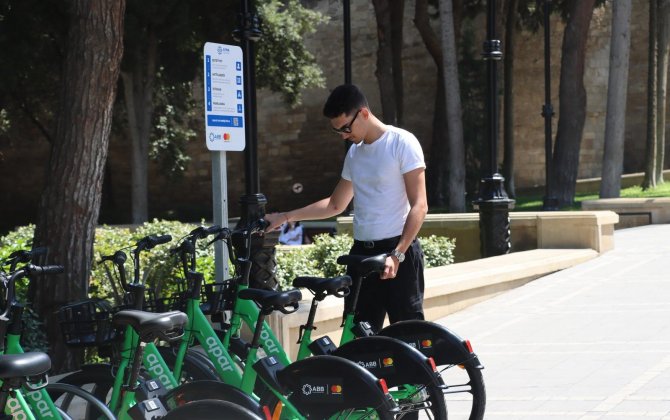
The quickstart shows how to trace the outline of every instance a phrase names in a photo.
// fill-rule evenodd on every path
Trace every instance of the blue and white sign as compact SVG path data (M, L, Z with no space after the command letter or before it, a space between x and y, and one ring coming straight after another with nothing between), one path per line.
M221 151L243 151L245 146L243 75L243 57L241 47L207 42L204 47L204 71L206 142L208 150Z

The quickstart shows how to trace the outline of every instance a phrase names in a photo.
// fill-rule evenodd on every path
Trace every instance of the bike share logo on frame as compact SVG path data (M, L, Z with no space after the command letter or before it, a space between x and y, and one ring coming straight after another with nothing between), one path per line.
M222 371L233 371L233 367L226 357L224 351L221 346L214 337L209 337L205 340L207 345L206 350L208 354L215 358L218 364Z
M40 390L36 390L27 393L28 398L32 401L32 406L36 407L40 414L40 418L54 418L53 414L47 402L44 398ZM30 418L22 408L20 402L15 398L9 398L6 407L14 420L25 420Z
M158 379L163 386L168 390L175 388L172 382L166 373L165 367L161 366L160 359L154 354L147 354L145 358L146 364L148 365L147 368L154 378Z
M304 384L301 389L304 396L309 396L313 394L326 395L342 395L342 385L337 384L329 385L322 385Z
M380 359L376 359L361 360L357 361L357 364L364 368L368 369L387 368L393 367L394 361L392 357L384 357Z

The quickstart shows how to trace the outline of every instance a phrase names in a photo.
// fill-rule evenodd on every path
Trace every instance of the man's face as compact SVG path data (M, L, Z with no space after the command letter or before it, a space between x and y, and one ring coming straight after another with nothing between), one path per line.
M363 139L360 114L363 109L358 109L351 117L344 113L339 116L330 120L331 126L334 132L341 136L344 140L348 140L359 144Z

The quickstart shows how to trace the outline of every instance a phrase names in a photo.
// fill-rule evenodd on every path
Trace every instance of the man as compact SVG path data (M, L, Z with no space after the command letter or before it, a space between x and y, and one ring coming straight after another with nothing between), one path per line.
M420 144L414 135L404 130L385 124L373 115L363 94L355 85L341 85L333 90L326 102L323 113L330 121L332 129L344 139L353 143L346 156L341 177L331 196L302 208L283 213L274 213L266 215L270 230L277 229L284 223L291 221L322 219L335 216L343 212L353 197L354 201L354 243L350 254L361 255L391 254L386 259L384 272L378 277L367 278L362 285L357 307L356 321L368 321L376 332L381 329L387 312L391 323L408 319L423 319L423 253L416 237L427 212L424 159Z

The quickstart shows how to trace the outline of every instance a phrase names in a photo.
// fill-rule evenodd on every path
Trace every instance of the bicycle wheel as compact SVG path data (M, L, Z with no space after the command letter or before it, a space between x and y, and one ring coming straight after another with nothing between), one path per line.
M432 383L427 385L408 385L397 387L396 391L390 390L399 408L399 413L394 417L398 419L411 420L420 418L427 418L437 420L447 420L447 408L442 389L438 386ZM398 396L402 393L402 397Z
M218 380L219 377L211 361L203 354L189 348L184 359L180 381L180 383L184 383L199 380ZM172 348L168 347L158 347L159 352L167 365L173 371L176 359L176 355Z
M486 391L482 371L483 367L468 341L463 339L454 332L443 326L429 321L410 320L397 322L386 327L380 331L379 335L394 337L411 345L428 357L432 357L442 378L444 385L444 396L449 409L449 419L464 420L483 420L486 403Z
M262 417L264 412L260 404L254 399L239 389L225 383L217 381L204 380L183 384L167 393L162 399L166 408L172 410L185 404L197 401L206 400L221 400L230 402L248 409L256 415Z
M59 383L71 385L84 389L90 393L99 400L106 403L109 399L114 381L111 365L104 364L86 365L80 370L67 374L53 383ZM59 391L48 390L53 399L59 398L63 393Z
M201 401L190 402L176 408L163 417L164 420L188 420L192 419L207 420L229 419L234 420L264 420L263 417L258 416L248 409L228 401L212 400L199 400Z
M450 411L449 415L450 419L461 420L483 420L486 406L486 390L481 369L473 366L449 365L437 366L437 368L446 386L444 390L444 396Z
M66 418L87 419L106 419L113 420L117 417L107 408L104 401L97 398L91 393L80 387L60 382L46 384L46 390L56 406L58 410L66 414Z

